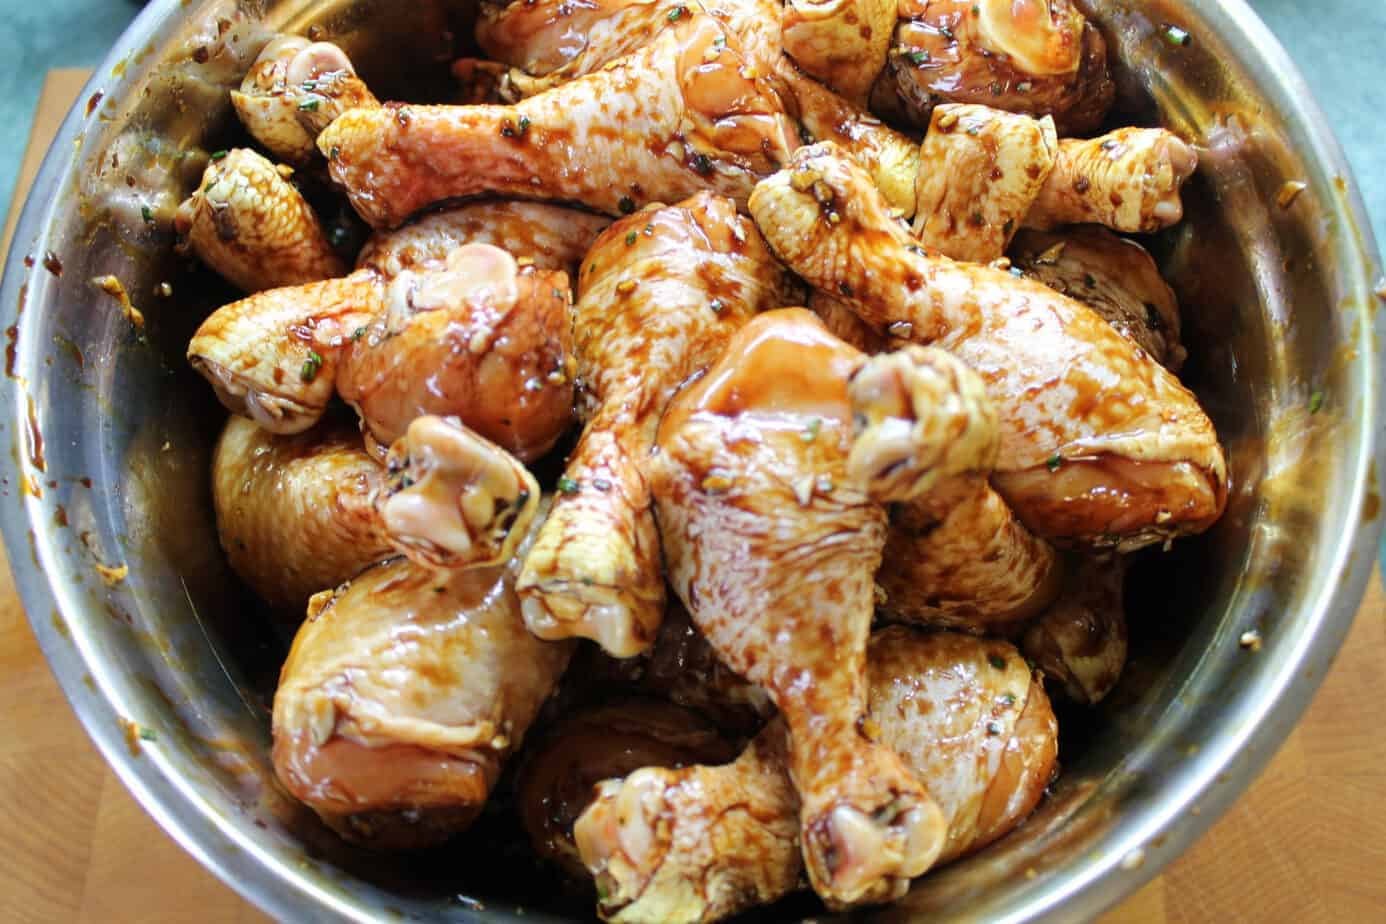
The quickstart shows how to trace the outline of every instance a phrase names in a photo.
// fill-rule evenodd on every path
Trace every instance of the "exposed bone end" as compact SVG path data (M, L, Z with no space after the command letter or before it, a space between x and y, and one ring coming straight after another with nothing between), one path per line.
M805 825L804 856L811 883L821 898L834 909L893 901L906 893L910 880L931 868L946 843L947 821L939 807L927 795L893 794L887 801L866 811L857 806L840 804Z
M1082 38L1085 22L1083 16L1066 0L980 0L972 7L976 12L978 29L984 43L990 50L1009 55L1018 68L1034 76L1075 74L1082 62Z
M354 75L356 72L350 60L340 47L332 43L319 41L300 46L298 51L289 58L285 73L286 82L291 85L299 85L327 74L342 72Z
M538 638L553 641L570 638L587 638L599 644L607 653L619 658L634 657L649 649L657 633L663 610L662 595L657 605L623 589L620 585L588 583L583 579L539 579L531 575L527 561L517 584L525 625Z
M574 823L574 838L582 861L594 878L599 898L598 911L605 920L614 921L633 919L650 920L648 908L636 916L624 911L640 901L670 847L670 825L659 823L667 820L668 811L664 804L665 778L672 772L661 768L643 768L623 779L607 780L597 784L595 798ZM698 920L697 916L679 916L683 920ZM665 914L660 920L672 920Z
M979 376L949 353L936 348L910 346L900 350L866 359L848 383L856 436L848 462L848 472L865 485L873 498L883 501L906 501L928 492L940 479L971 472L988 471L994 463L999 446L997 419Z
M498 565L511 559L521 538L527 534L539 505L540 490L529 470L502 449L472 432L455 419L426 416L413 420L406 433L390 450L386 461L389 474L385 489L374 502L395 547L422 566L452 569Z

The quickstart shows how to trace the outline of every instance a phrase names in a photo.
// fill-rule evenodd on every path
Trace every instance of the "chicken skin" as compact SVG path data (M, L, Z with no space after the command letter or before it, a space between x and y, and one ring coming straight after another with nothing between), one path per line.
M283 34L270 40L247 73L239 90L230 93L236 112L251 135L280 161L298 165L308 164L316 156L315 139L325 125L350 107L379 105L377 100L357 77L349 59L336 45Z
M708 721L688 709L655 699L628 698L570 713L527 745L515 784L521 819L537 855L558 865L569 877L580 882L589 876L578 854L572 829L577 817L591 801L593 787L602 780L622 777L642 767L653 766L676 768L696 764L720 764L736 758L737 743L719 733Z
M346 264L332 247L316 214L289 180L287 167L282 171L256 152L238 148L210 161L199 187L178 209L174 226L183 241L201 260L233 284L247 292L308 283L345 275Z
M865 108L872 86L886 65L886 55L896 23L897 0L786 0L782 22L784 50L803 71L857 106Z
M575 202L614 216L651 201L675 202L706 189L744 202L757 180L785 163L797 140L797 131L768 80L749 68L735 38L712 17L689 12L638 51L604 69L509 106L462 106L390 105L382 109L356 109L339 118L318 139L319 148L328 155L332 176L346 191L358 213L375 227L396 227L415 211L441 200L484 193Z
M354 333L345 348L336 380L338 393L360 413L370 449L380 452L402 434L411 421L425 413L459 417L469 427L526 462L546 454L571 421L573 391L567 274L520 265L510 253L488 244L466 244L449 252L443 271L402 272L389 283L382 312Z
M983 106L951 104L936 107L918 159L914 232L925 246L955 260L988 263L1000 257L1037 199L1054 166L1059 143L1051 117L1038 120Z
M1181 188L1197 167L1197 152L1169 131L1161 129L1122 128L1093 139L1062 139L1054 167L1024 225L1044 231L1065 224L1094 223L1127 233L1151 233L1176 224L1183 218Z
M377 517L372 504L386 474L362 447L360 433L350 424L328 420L315 429L293 436L276 436L244 418L230 417L214 451L212 474L213 499L219 537L233 571L269 606L300 614L310 595L348 579L365 567L391 555L389 536Z
M976 103L1018 113L1053 117L1060 135L1084 134L1098 127L1114 99L1116 89L1109 73L1105 42L1096 28L1084 18L1071 0L900 0L889 66L894 89L905 114L920 128L929 124L933 107L940 103Z
M802 798L801 823L808 875L817 893L836 907L891 899L932 864L941 846L943 827L936 805L890 753L862 735L865 648L874 606L873 580L885 538L884 502L917 497L941 479L986 467L995 454L995 422L975 375L941 351L911 350L870 359L828 333L816 317L801 308L763 314L734 335L720 361L674 400L661 423L650 471L670 582L713 648L729 667L767 689L788 724L793 781Z
M1119 680L1127 659L1128 638L1123 596L1126 557L1114 555L1086 555L1070 568L1062 593L1050 608L1027 629L1021 642L1022 650L1046 676L1056 681L1066 697L1077 704L1093 705L1105 698Z
M281 673L273 714L274 764L279 781L343 837L379 848L416 848L436 844L468 826L480 811L508 755L519 747L528 728L567 665L572 644L540 641L525 630L513 588L514 566L434 572L397 558L368 569L342 588L316 596Z
M780 306L793 296L789 276L772 257L751 222L738 215L732 201L704 192L676 206L643 210L615 223L599 238L585 262L574 312L578 377L582 380L583 437L570 457L553 508L523 568L518 585L530 629L543 638L590 637L615 657L631 657L651 645L664 610L665 589L645 467L660 415L680 383L712 362L735 330L760 311Z
M385 285L378 275L371 272L358 272L341 278L263 291L215 310L201 325L189 343L187 359L212 385L223 405L233 413L250 418L268 431L283 434L301 433L321 419L335 393L338 368L345 348L356 331L363 330L385 307Z
M612 922L710 922L774 900L798 888L803 864L794 823L799 801L789 777L785 726L776 720L733 763L721 766L649 767L603 783L574 827L581 858L597 881L602 917ZM950 634L928 634L898 627L878 631L870 643L868 661L870 711L864 725L875 740L891 748L936 798L948 826L940 862L972 853L1017 827L1037 805L1056 767L1057 724L1042 685L1013 647L1003 642Z
M1136 242L1124 239L1098 226L1084 226L1053 233L1026 230L1017 235L1009 254L1014 265L1029 277L1083 303L1166 368L1177 373L1188 354L1180 340L1181 322L1177 298L1147 251Z
M949 349L982 375L1001 422L1001 453L992 483L1028 528L1045 537L1126 551L1206 529L1220 516L1228 495L1226 463L1214 429L1194 397L1171 374L1086 307L1043 286L995 268L959 263L926 253L890 215L866 173L829 143L796 151L794 166L761 183L750 201L750 210L775 253L813 286L838 294L867 322L898 337Z
M367 242L357 258L357 269L371 269L390 280L405 270L421 271L445 268L448 253L465 243L490 244L510 252L519 260L527 260L540 270L563 271L576 280L579 264L598 236L610 223L610 219L574 209L541 203L507 200L490 200L465 204L425 216L396 230L377 232Z

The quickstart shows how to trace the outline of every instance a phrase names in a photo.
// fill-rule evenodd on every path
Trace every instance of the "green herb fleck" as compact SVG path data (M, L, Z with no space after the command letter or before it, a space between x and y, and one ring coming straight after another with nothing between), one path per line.
M362 326L357 328L356 328L352 335L351 339L354 341L358 341L362 339L367 332L367 327Z
M710 301L708 306L714 315L720 315L725 310L725 306L721 299L714 298Z
M630 214L635 211L636 205L633 199L628 196L622 196L618 203L619 211L623 214Z
M1000 703L1005 706L1013 706L1016 702L1016 696L1012 693L1007 692L999 698Z
M1097 285L1097 281L1093 275L1089 273L1084 275L1084 283L1086 287L1091 288L1095 287Z
M310 383L315 380L323 364L323 359L321 355L315 351L310 351L307 358L304 362L300 372L300 379L305 383Z
M1187 47L1191 42L1191 36L1186 30L1174 25L1167 25L1163 31L1163 35L1167 43L1175 47Z
M153 741L157 740L157 734L154 729L146 727L140 727L139 734L140 739L147 741Z
M687 11L686 7L681 6L675 8L668 13L667 20L672 23L680 19Z
M229 152L224 149L213 152L210 156L212 161L219 161L225 158Z
M988 656L988 662L994 669L1002 670L1006 668L1006 662L1004 658L999 655L993 653Z
M145 223L153 223L153 215L151 210L146 204L141 207L141 215Z
M518 130L520 135L524 135L528 130L531 124L531 120L526 116L522 115L518 121Z
M560 493L571 496L579 493L580 489L580 485L578 481L565 475L559 478L557 484L557 489Z
M625 238L625 242L627 246L633 246L636 242L638 238L638 233L633 230L628 232Z
M926 50L919 49L908 52L906 56L911 63L917 66L921 66L930 61L930 53Z
M695 172L705 176L712 172L712 163L710 158L706 154L698 153L693 156L691 161L691 165Z
M1310 414L1316 414L1322 409L1325 398L1324 393L1320 390L1316 390L1311 395L1308 407Z
M329 157L330 159L335 161L338 157L340 153L340 146L334 145L330 148Z
M1055 472L1062 466L1063 460L1061 456L1056 453L1047 460L1046 461L1046 466L1050 472Z
M305 111L316 112L319 108L320 102L321 101L315 98L301 101L298 106L299 111Z
M822 423L820 418L813 418L801 434L801 439L808 444L812 442L818 437Z

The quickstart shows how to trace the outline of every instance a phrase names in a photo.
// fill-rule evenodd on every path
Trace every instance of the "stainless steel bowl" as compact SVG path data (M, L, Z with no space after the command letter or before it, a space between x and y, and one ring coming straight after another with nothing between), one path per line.
M12 326L0 424L14 460L0 517L16 578L38 639L78 716L127 786L173 836L232 887L279 918L504 920L545 901L524 865L478 834L450 853L399 862L346 849L274 789L268 758L268 704L283 642L230 577L214 538L208 484L209 447L223 414L182 358L189 333L209 308L233 294L172 254L171 209L196 181L208 152L236 137L225 94L271 30L316 28L347 46L386 95L443 74L451 30L466 35L466 5L428 0L402 7L387 0L155 0L126 33L69 115L43 166L15 235L0 302ZM1135 119L1159 119L1203 148L1188 222L1155 243L1185 305L1190 379L1216 421L1230 455L1235 484L1227 516L1211 534L1141 562L1131 594L1135 658L1117 694L1091 719L1065 715L1064 774L1038 815L1013 837L920 883L902 904L859 917L895 921L1074 919L1094 914L1138 887L1194 840L1251 781L1289 732L1330 666L1364 590L1380 530L1381 358L1376 248L1334 135L1278 44L1241 0L1091 0L1089 6L1120 54L1123 103ZM91 278L115 274L149 321L141 335ZM1187 47L1168 40L1168 24L1193 36ZM1258 653L1238 644L1247 631L1263 639Z

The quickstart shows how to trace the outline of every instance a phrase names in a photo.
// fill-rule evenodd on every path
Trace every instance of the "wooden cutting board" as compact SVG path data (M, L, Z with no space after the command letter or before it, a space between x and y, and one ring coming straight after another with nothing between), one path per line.
M1350 638L1300 727L1256 784L1184 857L1103 919L1103 924L1161 924L1165 922L1352 922L1386 920L1386 735L1376 724L1376 706L1386 702L1386 598L1375 576ZM0 921L198 922L216 924L265 921L265 917L216 880L155 825L106 766L71 713L32 636L7 567L0 574L0 838ZM62 117L86 79L85 71L59 70L48 75L20 178L14 214ZM7 241L15 220L13 213L4 233Z

